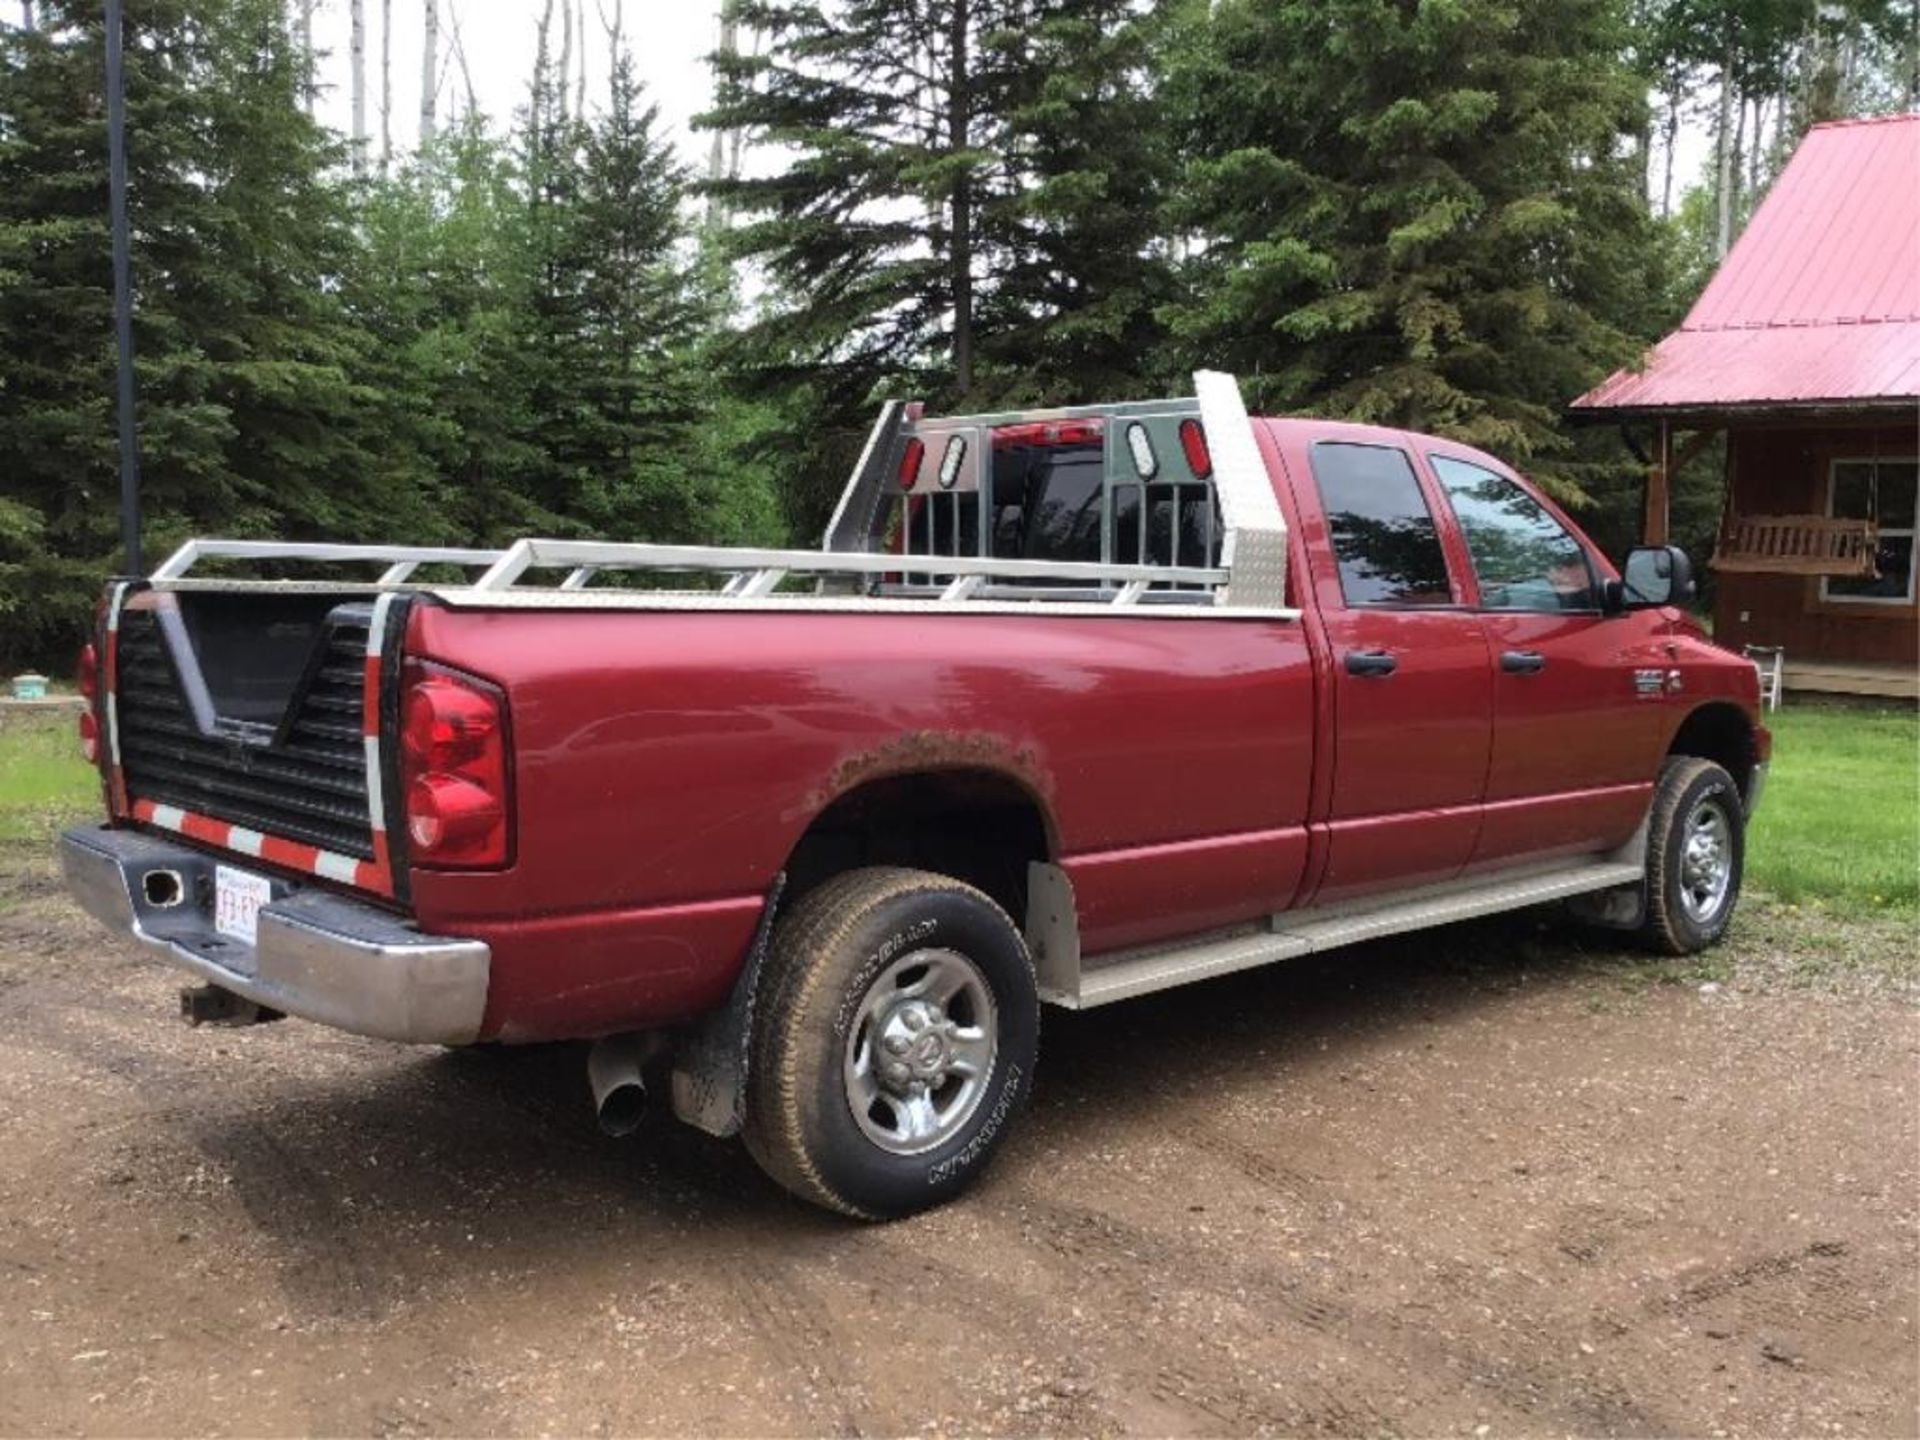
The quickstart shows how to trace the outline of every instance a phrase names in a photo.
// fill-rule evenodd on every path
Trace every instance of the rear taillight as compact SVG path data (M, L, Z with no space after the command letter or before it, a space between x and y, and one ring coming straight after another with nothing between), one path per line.
M898 484L902 490L912 490L917 480L926 449L923 441L916 437L908 439L903 449L897 473Z
M81 752L88 764L98 765L100 753L100 733L97 715L97 703L99 688L99 671L97 651L93 644L88 643L80 651L76 667L76 686L86 705L78 719L78 733Z
M1178 428L1179 439L1189 470L1196 478L1205 479L1211 475L1213 466L1204 429L1198 420L1188 418L1181 421Z
M454 868L491 868L505 865L509 859L510 825L504 697L496 687L439 666L411 665L401 708L402 779L408 840L415 863Z

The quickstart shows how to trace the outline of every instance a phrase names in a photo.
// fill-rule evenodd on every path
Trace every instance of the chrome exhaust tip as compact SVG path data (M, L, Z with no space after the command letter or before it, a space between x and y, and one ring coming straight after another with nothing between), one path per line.
M622 1137L635 1133L643 1123L647 1107L647 1092L642 1069L658 1050L658 1037L640 1032L602 1038L592 1044L587 1061L587 1073L600 1129L609 1136Z

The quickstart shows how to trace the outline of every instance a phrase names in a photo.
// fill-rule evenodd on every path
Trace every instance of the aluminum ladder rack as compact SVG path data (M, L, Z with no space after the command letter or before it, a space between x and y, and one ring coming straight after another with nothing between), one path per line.
M1285 605L1286 528L1236 384L1230 376L1200 372L1194 400L921 420L915 408L892 401L883 411L819 550L693 546L527 537L500 549L193 539L181 546L149 577L155 588L178 590L418 588L455 607L1030 612L1293 619L1298 613ZM982 482L996 427L1037 421L1083 419L1101 424L1108 469L1124 462L1136 431L1193 417L1205 426L1212 474L1202 477L1217 503L1221 526L1217 553L1192 564L1018 559L959 553L898 552L878 547L875 520L894 476L911 471L909 490L944 496ZM359 581L268 580L193 573L208 560L384 567ZM469 573L459 581L427 583L414 578L422 566L456 567ZM637 583L595 584L608 576L645 577ZM663 582L677 576L696 580L677 588Z

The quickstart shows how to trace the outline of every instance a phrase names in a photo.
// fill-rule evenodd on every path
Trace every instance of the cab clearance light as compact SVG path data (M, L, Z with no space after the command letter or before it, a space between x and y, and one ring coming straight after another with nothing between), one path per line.
M1098 443L1104 431L1100 420L1071 420L1064 421L1035 422L998 427L993 431L993 444L996 449L1024 446L1054 447Z

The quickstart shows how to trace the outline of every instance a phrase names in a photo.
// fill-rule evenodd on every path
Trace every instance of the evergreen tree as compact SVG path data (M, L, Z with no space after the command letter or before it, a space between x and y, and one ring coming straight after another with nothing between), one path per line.
M1393 0L1228 0L1189 6L1170 54L1168 82L1187 158L1177 213L1192 246L1181 298L1161 311L1174 337L1169 358L1180 371L1202 363L1238 371L1256 403L1448 433L1528 465L1564 496L1580 497L1585 473L1560 426L1560 408L1616 365L1632 361L1658 321L1660 254L1628 141L1643 128L1644 87L1624 61L1626 36L1616 0L1498 0L1410 8ZM1593 462L1617 473L1611 456Z
M1158 336L1155 308L1170 296L1161 211L1170 174L1168 135L1151 83L1155 21L1130 0L1078 0L1041 5L1028 23L1004 29L992 38L1003 151L1012 172L1003 198L987 211L985 229L995 260L982 306L980 352L995 403L1072 403L1137 396Z
M502 544L530 532L553 532L557 519L525 494L524 477L537 466L527 372L520 353L525 295L522 272L525 208L512 155L470 118L410 165L369 186L360 209L359 244L346 291L352 312L371 338L361 368L364 385L382 401L385 442L371 459L380 487L395 495L418 491L436 512L447 538Z
M126 74L143 485L149 547L159 551L191 531L355 535L375 527L388 499L365 484L366 397L351 379L359 343L334 284L346 255L346 193L326 177L340 150L299 108L305 69L275 0L135 0L127 6ZM104 40L98 6L78 0L49 0L34 31L0 34L0 350L8 357L0 391L0 469L7 503L0 515L0 602L11 652L44 655L78 632L117 549L115 428L104 118L100 95Z
M1056 399L1104 389L1134 363L1151 300L1149 244L1159 176L1151 114L1143 96L1145 47L1134 5L1120 0L740 0L735 18L768 37L768 55L717 55L718 104L702 123L758 138L787 160L777 173L718 180L709 188L742 223L730 238L732 253L765 266L774 298L749 334L754 363L818 387L828 409L864 406L881 377L905 377L943 403L985 401L1044 388Z

